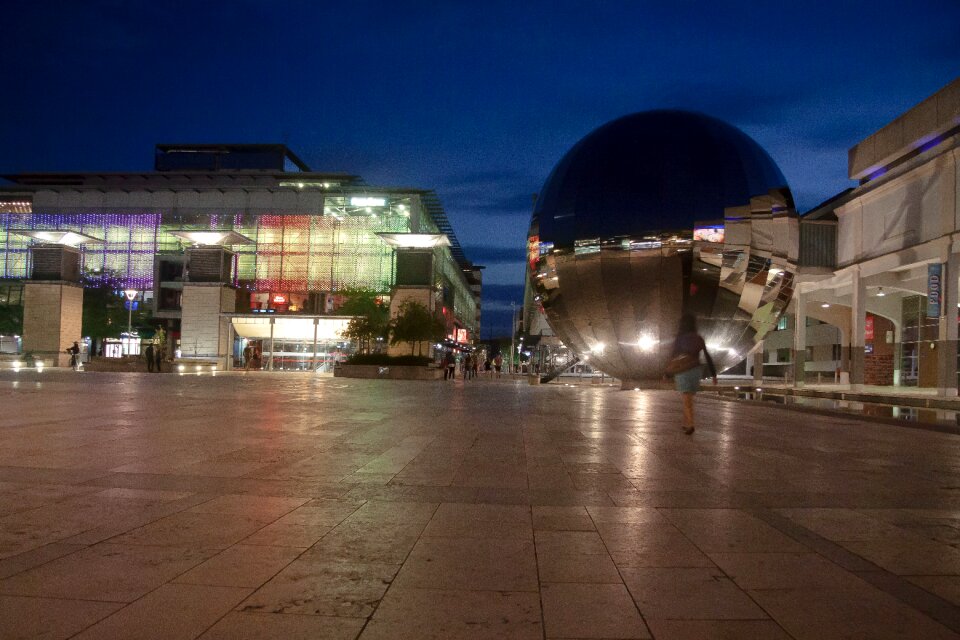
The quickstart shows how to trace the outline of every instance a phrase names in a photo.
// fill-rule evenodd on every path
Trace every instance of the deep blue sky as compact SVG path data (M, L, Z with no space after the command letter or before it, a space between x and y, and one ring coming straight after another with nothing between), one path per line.
M316 170L359 173L371 184L435 188L470 259L485 265L485 331L507 329L510 299L521 300L524 240L532 196L567 149L596 126L628 112L667 107L701 110L739 126L766 148L785 173L802 212L847 186L845 150L960 74L960 1L948 0L849 2L476 2L300 2L235 0L180 2L130 0L55 2L4 2L0 48L4 85L0 106L0 173L29 171L150 170L155 142L285 142Z

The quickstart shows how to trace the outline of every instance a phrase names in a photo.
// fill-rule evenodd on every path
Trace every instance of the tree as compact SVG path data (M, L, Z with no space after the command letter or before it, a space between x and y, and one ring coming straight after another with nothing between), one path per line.
M112 337L119 337L121 333L127 331L128 313L124 306L125 298L122 292L118 292L111 284L100 282L94 282L86 281L83 296L82 335L97 339ZM132 323L134 327L142 326L147 317L146 309L140 308L132 313Z
M343 338L357 341L359 346L359 353L369 353L373 342L376 338L381 337L386 333L386 326L378 326L369 316L355 316L349 322L344 330L340 334Z
M389 331L389 310L378 299L378 294L368 290L352 290L345 293L347 298L343 305L337 311L339 315L354 316L340 335L345 338L358 341L360 353L371 352L373 343L378 338L385 338Z
M0 335L19 335L23 333L23 306L19 305L0 304Z
M395 345L401 343L411 343L411 353L414 345L416 343L417 355L422 355L422 342L431 342L442 339L445 329L443 321L431 312L422 304L412 300L408 300L400 305L397 315L390 324L391 331L390 344Z

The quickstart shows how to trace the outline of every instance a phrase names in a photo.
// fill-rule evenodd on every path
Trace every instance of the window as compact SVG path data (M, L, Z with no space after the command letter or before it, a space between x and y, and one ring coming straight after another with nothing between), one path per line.
M782 315L778 320L776 330L786 330L788 327L788 319L786 315Z

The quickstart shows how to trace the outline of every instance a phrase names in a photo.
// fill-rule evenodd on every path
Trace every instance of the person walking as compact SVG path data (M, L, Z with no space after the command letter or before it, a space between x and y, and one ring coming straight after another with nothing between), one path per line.
M154 352L155 362L155 368L156 372L162 372L161 368L164 357L164 350L162 345L157 345Z
M144 354L147 365L147 372L154 372L154 348L152 343L147 345Z
M501 378L501 374L503 363L503 359L502 354L498 353L494 359L494 364L495 376L496 380Z
M454 378L456 363L454 355L452 351L449 351L445 354L443 363L444 369L444 380L446 380Z
M253 361L253 347L249 343L244 347L243 352L244 370L247 371L251 368Z
M706 347L704 339L697 331L695 316L685 313L681 318L670 359L667 366L667 374L673 375L676 389L681 394L683 406L683 432L688 435L695 432L694 399L696 393L700 388L700 382L703 372L699 354L703 353L713 385L717 385L717 377L714 364Z

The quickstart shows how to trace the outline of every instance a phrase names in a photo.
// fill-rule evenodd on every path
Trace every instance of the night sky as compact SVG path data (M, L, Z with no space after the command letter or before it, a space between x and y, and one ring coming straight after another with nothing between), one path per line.
M960 2L953 0L842 2L626 2L453 2L111 1L39 2L3 2L0 49L4 86L0 107L0 173L40 171L150 170L157 142L284 142L316 170L358 173L370 184L436 189L470 260L485 265L484 335L508 330L510 300L522 300L524 242L532 199L555 163L579 139L604 122L625 114L655 108L697 109L739 126L767 149L787 177L801 212L852 184L846 178L846 149L960 75Z

